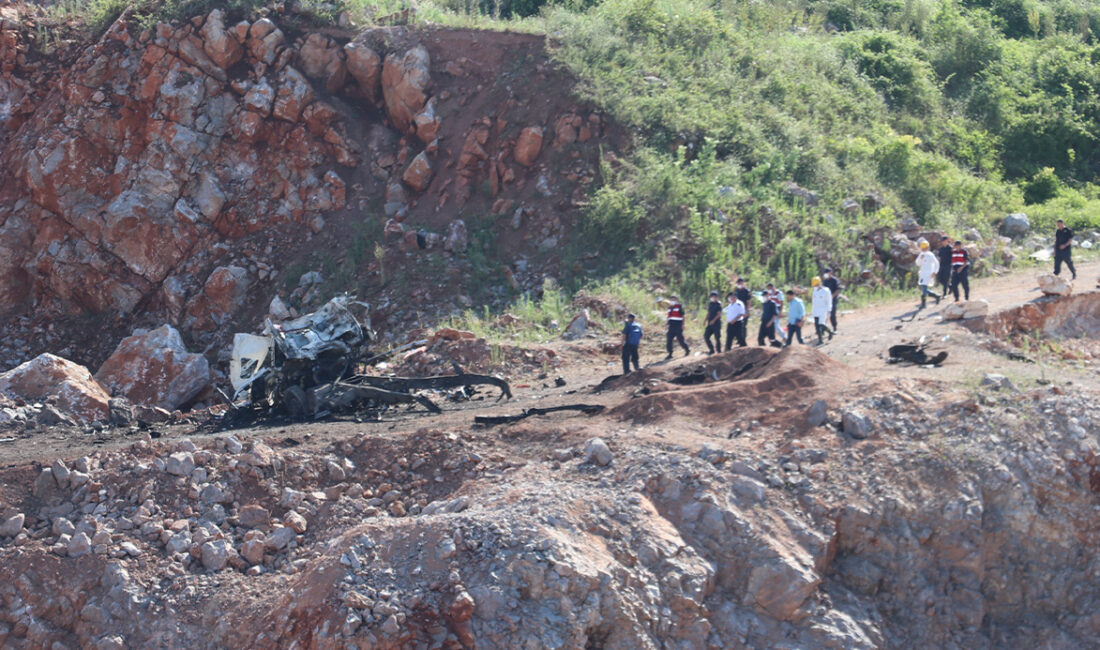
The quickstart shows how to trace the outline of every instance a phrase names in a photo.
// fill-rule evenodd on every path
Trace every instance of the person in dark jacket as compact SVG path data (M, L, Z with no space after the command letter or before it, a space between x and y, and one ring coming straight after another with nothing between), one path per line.
M769 282L762 297L762 308L761 323L758 332L758 346L765 346L765 339L770 339L772 345L777 347L781 346L777 338L775 329L776 321L779 315L779 307L776 301L771 298L776 293L773 285Z
M945 235L941 238L940 245L936 251L939 261L939 270L937 273L937 278L942 288L941 298L945 297L950 290L950 283L952 271L952 258L953 250L951 241L949 237Z
M623 374L630 374L631 362L635 371L639 370L639 355L638 350L643 334L642 328L635 320L635 315L631 313L627 315L625 325L622 331L623 338L622 345L622 354Z
M672 358L673 341L676 340L683 349L686 357L690 353L690 349L684 338L683 331L683 327L685 314L684 309L676 295L670 298L671 304L668 311L667 318L666 348L667 352L666 360Z
M1057 228L1056 232L1054 252L1054 275L1060 275L1061 267L1064 262L1072 274L1072 279L1076 280L1076 272L1071 258L1071 254L1074 234L1072 230L1066 227L1062 219L1058 219L1056 223Z
M831 268L825 268L822 276L822 285L830 290L832 297L832 301L830 313L830 321L832 328L832 333L835 334L837 330L837 311L840 286L838 279L834 276Z
M718 291L711 291L708 307L706 324L704 334L704 339L708 348L708 353L712 354L716 351L721 351L722 306L720 302L720 295ZM715 338L712 345L711 337Z
M744 308L745 312L742 324L743 331L747 334L748 330L748 323L752 300L752 295L743 278L738 278L734 292L736 299L741 302Z
M961 240L956 240L952 251L951 270L951 289L956 303L959 299L959 284L963 286L965 300L969 301L969 284L968 279L970 266L968 253L964 250Z

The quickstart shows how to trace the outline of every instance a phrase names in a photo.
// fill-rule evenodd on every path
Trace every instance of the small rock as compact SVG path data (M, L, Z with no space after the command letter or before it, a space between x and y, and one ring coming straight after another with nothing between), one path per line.
M989 311L989 302L983 299L947 304L941 311L944 320L960 320L987 316Z
M201 560L205 569L212 571L219 571L225 568L229 561L231 547L226 539L219 539L205 542L201 547Z
M816 400L807 411L806 416L808 424L812 427L818 427L822 425L826 422L827 418L828 404L823 400Z
M329 476L333 481L340 482L344 481L346 477L346 473L343 467L339 464L330 460L327 464L327 471Z
M85 555L91 551L91 541L87 534L83 532L78 532L68 541L67 552L69 557L79 557Z
M4 521L0 526L0 537L13 537L19 534L22 530L25 520L25 516L23 513L19 513Z
M1030 229L1030 223L1028 217L1025 213L1013 213L1005 217L1001 224L1000 230L1002 235L1015 238L1026 235Z
M985 373L981 381L981 385L990 387L996 390L1004 389L1016 392L1016 388L1009 378L1001 374L995 373Z
M1071 280L1052 274L1044 274L1039 276L1037 280L1040 289L1044 295L1063 296L1069 296L1072 294L1073 284Z
M57 458L51 467L55 481L60 489L67 489L70 485L69 481L70 475L70 471L64 462Z
M613 457L610 450L604 441L600 438L592 438L586 444L584 454L584 463L593 463L602 466L608 466L612 461Z
M131 557L135 557L140 556L142 552L134 543L127 541L120 544L120 549L124 552Z
M170 455L166 461L165 466L165 472L178 476L189 476L195 468L195 464L193 456L190 452L178 452Z
M240 508L239 517L239 524L244 527L249 528L258 528L267 526L270 522L270 512L265 508L259 505L251 504Z
M241 555L250 565L258 565L262 563L265 550L265 542L261 539L252 539L244 542L241 546Z
M869 417L862 413L857 411L844 411L842 418L842 430L853 438L858 439L865 439L870 435L872 427L872 423Z
M235 435L231 435L224 438L226 449L230 454L240 454L243 450L243 446L240 440Z
M272 550L280 550L286 547L290 542L294 540L296 536L294 530L288 527L280 527L265 537L265 545Z
M452 537L444 537L440 542L438 549L438 555L439 559L444 560L448 559L454 556L456 552L456 546Z
M295 511L292 510L287 512L283 519L285 524L299 534L304 533L307 529L307 522L305 518Z

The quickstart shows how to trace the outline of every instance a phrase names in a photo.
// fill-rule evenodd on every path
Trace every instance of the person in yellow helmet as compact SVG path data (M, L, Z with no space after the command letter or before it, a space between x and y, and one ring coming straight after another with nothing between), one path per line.
M920 246L921 253L917 256L915 263L919 270L918 276L918 280L921 291L921 309L925 308L927 298L930 294L935 300L937 305L939 304L941 297L930 290L930 287L934 281L939 270L939 260L937 256L931 252L929 243L921 239Z
M833 331L828 327L827 323L833 307L833 296L831 290L823 284L820 277L814 276L810 282L813 289L811 298L812 302L811 313L813 317L819 346L824 343L823 334L828 333L830 341L833 337Z

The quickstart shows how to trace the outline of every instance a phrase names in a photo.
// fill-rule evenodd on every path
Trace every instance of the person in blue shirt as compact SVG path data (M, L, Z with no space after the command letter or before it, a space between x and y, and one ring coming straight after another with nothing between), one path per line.
M622 347L622 352L623 374L629 374L631 362L635 371L639 370L639 357L638 350L643 333L641 326L635 320L635 315L631 313L627 315L625 325L622 331L623 338Z
M788 289L786 293L788 304L788 312L787 316L788 328L788 334L785 347L789 347L797 336L798 344L804 344L801 334L801 328L803 320L805 316L805 309L803 301L795 295L794 290Z

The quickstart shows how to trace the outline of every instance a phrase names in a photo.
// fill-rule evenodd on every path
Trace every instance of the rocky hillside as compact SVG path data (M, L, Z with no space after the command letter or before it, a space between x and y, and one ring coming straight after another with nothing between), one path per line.
M37 464L17 463L2 471L0 553L8 580L0 582L0 642L6 647L371 647L750 648L775 646L838 648L1086 646L1100 633L1097 580L1095 508L1100 481L1095 394L992 377L977 391L934 379L872 379L810 349L749 349L606 381L599 395L582 386L583 400L607 407L598 417L558 415L495 428L471 428L465 415L422 416L417 422L366 424L344 421L209 436L202 434L150 442ZM576 388L541 388L536 403L543 407L578 400Z
M612 128L599 113L569 98L570 79L548 63L541 36L392 27L352 31L334 28L315 31L299 15L273 12L261 20L239 22L220 11L143 31L125 13L95 42L66 41L47 51L36 30L42 12L31 5L5 5L0 23L0 114L0 325L6 332L0 362L9 367L47 350L95 367L135 325L179 327L190 347L217 352L237 326L250 329L277 295L293 309L317 304L338 290L358 293L376 305L374 317L381 325L429 320L540 285L560 264L559 248L597 171L600 146L607 146Z

